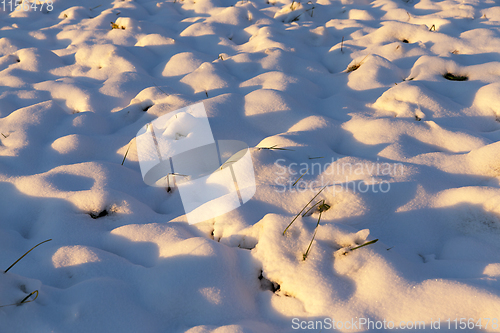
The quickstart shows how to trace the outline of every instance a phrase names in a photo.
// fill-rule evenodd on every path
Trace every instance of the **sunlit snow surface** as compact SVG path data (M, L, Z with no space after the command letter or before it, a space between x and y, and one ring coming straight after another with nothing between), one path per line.
M0 274L0 305L15 304L36 289L40 294L34 302L0 308L0 332L292 332L295 322L330 318L344 322L366 317L373 321L422 321L428 326L440 317L442 329L455 319L500 318L500 96L500 5L499 1L360 0L301 2L265 0L103 1L54 0L52 10L27 7L15 11L0 4L0 269L4 270L37 242L53 238L34 250L5 274ZM251 150L257 188L255 196L238 209L205 222L188 225L178 190L148 186L142 179L134 136L140 129L164 114L203 101L214 137L221 140L241 140L251 147L272 148ZM331 208L324 211L307 259L303 259L320 215L317 209L298 217L283 236L283 230L324 185L325 189L309 206L323 199ZM375 239L379 242L352 251L348 250ZM486 331L495 331L491 321Z

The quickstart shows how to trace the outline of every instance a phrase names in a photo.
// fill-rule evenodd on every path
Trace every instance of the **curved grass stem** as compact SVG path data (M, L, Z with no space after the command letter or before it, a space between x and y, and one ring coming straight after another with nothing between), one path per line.
M15 265L22 259L30 252L37 247L42 244L52 240L53 239L50 239L43 241L39 243L33 247L25 253L11 265L4 271L4 275L6 273Z

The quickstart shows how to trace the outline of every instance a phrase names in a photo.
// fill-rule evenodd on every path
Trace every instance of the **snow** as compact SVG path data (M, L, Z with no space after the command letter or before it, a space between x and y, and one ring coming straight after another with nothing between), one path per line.
M397 324L422 322L428 332L438 319L444 331L498 331L500 308L500 41L500 8L498 1L364 0L251 0L97 1L56 0L36 6L0 4L0 260L5 270L33 246L47 239L0 277L0 323L2 332L258 332L329 331L325 318L345 325L338 331L377 332L401 331ZM363 319L394 324L395 328L360 325ZM453 325L462 318L475 324L463 330ZM185 176L173 175L179 169L190 171ZM357 327L346 328L345 323L358 321ZM156 148L151 133L160 140Z

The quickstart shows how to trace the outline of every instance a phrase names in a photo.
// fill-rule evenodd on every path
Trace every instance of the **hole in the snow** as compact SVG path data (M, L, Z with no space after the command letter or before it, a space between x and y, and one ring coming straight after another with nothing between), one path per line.
M467 81L469 77L460 75L455 75L451 73L447 72L449 73L444 74L443 77L448 80L457 81Z
M263 290L268 290L274 293L275 293L280 290L280 286L278 283L274 282L271 281L263 276L263 272L261 269L259 277L261 288Z
M406 39L403 39L402 42L404 43L408 43L410 42Z
M349 73L354 71L358 69L361 65L362 64L353 64L352 66L348 67L346 72Z
M147 105L141 109L145 112L147 111L154 105L151 104L150 106L149 104Z
M96 213L97 212L90 212L89 215L91 218L95 219L107 216L109 214L108 210L105 209L100 212Z
M239 248L247 250L251 250L255 247L251 247L243 246L240 244L239 243L238 248Z

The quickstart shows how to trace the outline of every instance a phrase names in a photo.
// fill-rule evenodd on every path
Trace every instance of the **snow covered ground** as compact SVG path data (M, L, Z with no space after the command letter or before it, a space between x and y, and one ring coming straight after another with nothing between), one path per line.
M293 332L304 328L328 333L333 322L340 331L397 332L403 325L426 332L439 327L446 331L500 331L500 4L498 0L323 0L304 2L284 0L192 0L152 1L57 0L36 6L26 1L17 7L5 0L0 3L0 259L3 271L35 244L48 239L0 277L0 332ZM179 190L149 186L143 181L135 137L139 130L164 114L203 101L214 138L222 140L240 140L249 145L255 174L256 194L238 209L200 223L188 225ZM15 306L35 289L29 303Z

